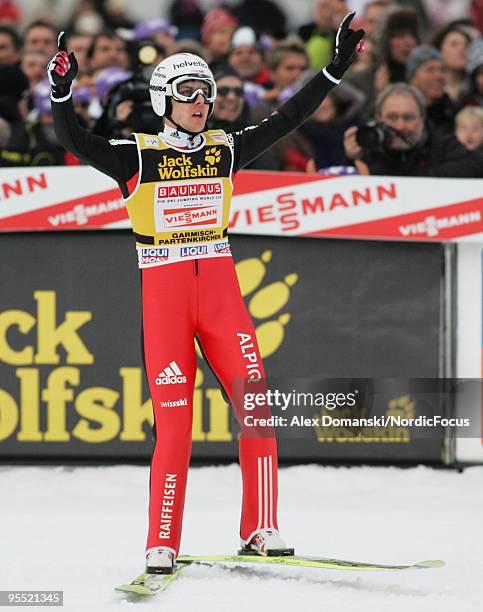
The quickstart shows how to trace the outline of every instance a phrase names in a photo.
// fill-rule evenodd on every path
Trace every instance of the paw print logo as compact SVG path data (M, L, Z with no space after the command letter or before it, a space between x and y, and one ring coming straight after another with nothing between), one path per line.
M205 160L208 164L212 166L220 162L221 158L221 151L215 147L210 147L212 148L208 148L205 152Z
M290 298L292 289L298 280L298 275L294 273L289 273L281 280L276 281L262 287L262 283L267 271L267 264L272 260L272 252L267 250L259 257L248 258L237 263L236 270L243 298L253 294L248 303L248 309L255 322L261 322L256 328L256 334L262 358L266 358L276 352L282 344L285 336L285 328L291 320L290 312L283 311ZM196 376L195 387L200 387L204 380L204 374L198 367ZM196 342L195 345L196 353L201 360L202 355Z
M388 402L388 408L386 412L387 416L401 417L405 419L414 418L416 413L416 405L414 401L409 394L394 398Z
M282 312L290 299L292 287L298 282L298 274L289 272L282 280L278 280L263 287L261 285L267 272L267 265L272 259L272 251L266 251L258 258L248 258L236 264L236 270L243 298L253 293L248 304L248 309L255 322L259 320L262 324L256 325L256 333L262 358L269 356L276 352L283 342L285 335L285 328L290 321L291 316L289 312Z

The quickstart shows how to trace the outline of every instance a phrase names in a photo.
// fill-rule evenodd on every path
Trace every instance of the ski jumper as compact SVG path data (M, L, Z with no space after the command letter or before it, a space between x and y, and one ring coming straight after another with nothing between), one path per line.
M192 404L196 371L195 337L227 396L232 399L232 381L252 376L262 378L264 374L253 325L241 296L227 238L232 185L231 180L232 158L229 139L223 131L211 131L194 141L192 150L171 146L161 138L142 134L135 135L140 161L138 184L126 202L137 242L138 260L142 275L144 357L155 417L156 443L153 455L150 485L149 530L147 548L163 545L179 551L185 489L191 448ZM243 477L242 537L248 541L259 528L270 527L277 529L277 451L275 438L244 439L240 438L240 461ZM247 343L254 349L246 352Z
M71 99L52 103L55 128L60 143L78 157L116 180L125 200L133 228L142 282L142 309L144 360L154 413L156 441L151 464L148 538L146 548L168 546L177 554L179 550L186 485L191 448L192 406L196 368L195 337L227 397L233 400L233 382L242 379L263 379L265 375L253 324L241 296L227 235L232 186L232 175L302 123L319 105L335 83L320 72L276 112L257 126L230 134L214 129L193 137L166 126L160 134L135 134L129 139L108 141L81 128L77 123ZM238 445L243 487L240 537L246 544L260 528L277 528L277 449L275 436L242 436Z

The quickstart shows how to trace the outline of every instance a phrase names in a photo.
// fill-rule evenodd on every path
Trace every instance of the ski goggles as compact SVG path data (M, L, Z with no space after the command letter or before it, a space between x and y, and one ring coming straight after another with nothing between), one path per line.
M171 84L171 94L174 99L180 102L193 103L201 93L205 103L209 104L214 102L216 97L216 83L211 78L197 77L189 77L183 76L175 79Z

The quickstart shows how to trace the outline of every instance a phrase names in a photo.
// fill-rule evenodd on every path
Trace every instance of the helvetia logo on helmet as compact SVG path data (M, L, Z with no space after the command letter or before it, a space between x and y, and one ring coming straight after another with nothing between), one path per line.
M165 385L186 383L187 379L183 374L176 362L172 361L164 370L159 373L155 381L155 385Z
M185 68L196 66L204 68L207 68L207 64L202 60L201 59L192 62L187 60L178 64L173 64L173 69L178 70L176 69Z

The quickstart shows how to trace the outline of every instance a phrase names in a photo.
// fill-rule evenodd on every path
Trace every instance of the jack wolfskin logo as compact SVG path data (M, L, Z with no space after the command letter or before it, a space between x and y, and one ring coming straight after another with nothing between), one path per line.
M221 154L220 150L214 147L207 149L205 153L205 161L212 166L220 162L221 158Z

